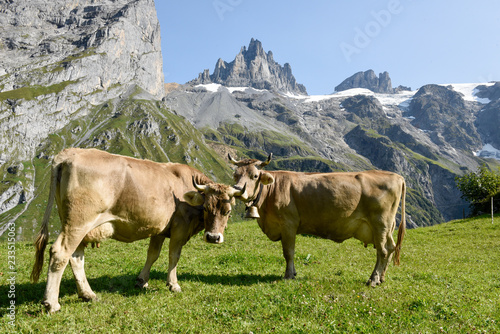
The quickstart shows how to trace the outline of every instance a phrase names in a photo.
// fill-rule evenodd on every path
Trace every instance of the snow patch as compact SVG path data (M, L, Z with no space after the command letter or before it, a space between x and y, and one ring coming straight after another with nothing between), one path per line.
M475 156L486 158L492 158L498 160L500 160L500 150L497 149L490 144L485 144L482 149L476 152L473 152Z
M408 107L410 103L411 100L417 91L404 91L394 94L374 94L375 98L379 100L382 105L387 106L393 106Z
M375 95L375 93L368 89L362 88L354 88L334 93L332 95L336 97L349 97L357 95L367 95L371 96Z
M218 92L221 88L228 90L231 94L236 91L240 91L246 93L253 93L264 92L267 90L258 89L251 87L227 87L217 83L212 83L208 84L200 84L193 87L196 88L202 88L206 90L208 92L214 93Z
M236 91L240 91L246 93L253 93L260 92L264 92L267 90L252 88L254 87L226 87L231 94Z
M209 92L213 92L213 93L217 92L222 85L220 84L215 83L211 83L209 84L200 84L193 87L196 88L203 88L207 90Z
M408 108L411 100L417 91L402 91L395 94L387 94L375 93L369 89L361 88L355 88L351 89L324 95L302 95L289 92L282 94L288 97L299 100L304 103L312 103L335 98L351 97L357 95L361 95L374 96L384 106L397 106L403 109ZM488 83L456 84L443 84L440 86L451 86L454 91L461 93L465 101L475 101L484 104L490 103L490 100L486 98L480 98L475 95L478 93L477 87L480 85L491 86L495 83ZM259 92L263 92L266 90L257 89L250 87L226 87L216 83L211 83L209 84L200 84L193 87L198 88L203 88L209 92L215 93L222 87L226 88L231 93L238 91L248 93Z
M495 84L493 83L467 83L463 84L444 84L440 86L451 86L453 90L462 94L464 99L464 100L469 101L478 102L483 104L487 104L491 101L490 100L486 98L480 98L476 96L477 91L478 93L477 87L481 85L487 86L491 86Z
M369 89L361 88L354 88L352 89L346 90L326 95L310 95L310 96L290 94L285 94L285 96L292 98L298 99L305 103L317 102L329 99L336 98L353 97L351 96L359 95L374 96L384 106L397 106L408 107L411 99L417 91L404 91L394 94L385 94L375 93Z

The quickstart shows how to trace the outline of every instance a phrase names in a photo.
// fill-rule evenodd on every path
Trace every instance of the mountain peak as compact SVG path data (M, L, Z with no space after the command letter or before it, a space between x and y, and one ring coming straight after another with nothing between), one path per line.
M303 85L297 83L292 73L291 66L287 63L283 66L274 61L273 53L270 51L266 54L259 40L252 38L248 47L243 46L232 62L228 63L221 59L217 61L213 74L207 76L207 70L201 73L198 78L189 82L189 84L199 84L218 83L230 87L235 87L246 86L261 89L275 90L285 92L290 92L298 94L307 94L306 89Z
M254 59L258 57L265 57L266 55L262 46L262 43L258 40L252 38L249 45L245 55L247 56L245 57L250 59Z
M392 88L392 84L388 72L380 73L378 77L373 70L369 69L369 70L363 72L363 71L358 72L343 81L343 82L334 88L336 92L342 91L354 88L365 88L370 90L376 93L394 93L394 89Z

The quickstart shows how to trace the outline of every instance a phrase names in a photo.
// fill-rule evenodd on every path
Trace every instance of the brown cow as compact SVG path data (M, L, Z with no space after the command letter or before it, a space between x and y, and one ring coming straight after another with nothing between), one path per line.
M230 161L237 166L234 175L236 189L241 189L244 183L247 189L241 198L250 207L258 207L258 223L263 232L273 241L281 240L284 257L286 261L285 279L294 278L296 274L294 263L295 240L297 234L309 234L332 240L339 243L353 237L367 244L373 244L377 250L377 261L367 285L376 286L383 282L390 258L395 251L395 263L399 265L399 254L406 227L405 222L405 181L401 176L391 172L379 171L328 173L304 173L285 171L265 172L259 169L267 165L271 161L272 153L265 162L254 159L235 160L229 155ZM396 225L395 217L402 197L401 223L399 228L397 244L395 244L392 235Z
M53 159L50 194L41 229L36 241L36 258L31 277L34 282L38 281L43 265L44 251L48 241L48 223L55 198L61 222L61 232L51 248L46 290L43 302L49 312L58 311L61 307L58 301L60 283L63 272L69 260L75 277L79 297L85 300L91 300L96 298L87 281L84 270L84 250L87 244L110 238L125 242L130 242L151 237L146 263L138 278L138 286L146 287L151 266L158 258L164 239L170 237L169 253L168 285L172 291L180 291L176 275L176 266L183 246L191 236L205 228L205 241L215 243L221 243L231 208L231 196L243 194L225 185L215 184L199 171L189 166L175 163L159 163L112 154L94 149L71 148L62 151ZM188 203L204 207L192 207L178 199L183 197Z

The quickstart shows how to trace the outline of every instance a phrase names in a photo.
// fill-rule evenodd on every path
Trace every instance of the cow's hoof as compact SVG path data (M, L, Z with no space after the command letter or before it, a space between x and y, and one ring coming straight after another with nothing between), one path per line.
M47 301L42 301L42 305L44 306L46 311L50 314L54 313L60 310L61 309L61 305L57 302L53 305L51 304Z
M376 280L369 279L366 284L366 285L371 287L375 287L381 284L381 282Z
M295 278L297 274L297 273L295 270L291 273L285 272L284 280L285 279L295 279Z
M148 282L144 280L141 278L137 278L137 280L135 286L137 288L142 289L146 289L148 286Z
M182 291L180 285L176 283L172 284L173 283L167 283L167 287L168 286L170 291L175 292L180 292Z
M88 292L79 296L83 301L87 302L92 301L96 301L98 300L97 295L93 292Z

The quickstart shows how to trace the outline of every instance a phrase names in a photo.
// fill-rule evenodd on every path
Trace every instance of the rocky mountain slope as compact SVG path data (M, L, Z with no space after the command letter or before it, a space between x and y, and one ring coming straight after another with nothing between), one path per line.
M0 188L0 236L9 223L15 223L18 238L29 239L38 228L38 219L45 206L51 157L67 146L96 147L112 152L160 161L184 162L200 168L217 180L227 180L229 173L227 165L214 150L206 145L201 134L188 122L168 110L161 101L164 91L159 25L153 0L45 1L16 0L2 3L0 13L0 170L2 177Z
M183 115L205 134L206 139L237 149L241 155L263 158L271 151L276 159L268 168L308 171L344 171L376 168L394 171L404 176L408 184L408 200L412 226L426 226L461 217L467 210L467 205L461 198L454 180L456 176L477 168L482 163L498 165L498 161L482 158L489 156L490 150L481 151L484 144L496 145L498 117L498 84L470 85L426 85L414 92L405 87L393 88L387 71L377 77L372 70L355 74L338 86L334 95L314 96L292 94L270 78L270 86L257 88L251 82L234 84L216 84L212 79L205 81L199 78L213 78L217 72L217 68L212 76L206 71L198 78L168 93L164 100L168 107ZM240 77L248 78L261 76L248 70L239 73ZM262 51L254 55L256 63L266 53ZM255 62L253 58L246 58L247 63ZM240 51L233 63L242 55Z
M496 148L500 148L500 133L499 129L500 119L500 82L497 82L493 85L481 85L477 87L477 96L487 102L483 109L478 114L475 120L475 124L483 142L487 143ZM494 156L500 161L500 151L498 156Z
M95 105L121 94L123 86L138 85L154 96L161 98L163 91L163 81L159 26L153 0L125 0L96 2L91 0L75 2L57 0L49 2L29 1L16 1L4 4L0 13L0 107L2 139L0 146L3 160L9 160L13 155L22 160L31 157L40 140L65 125L68 119L85 116L89 105Z

